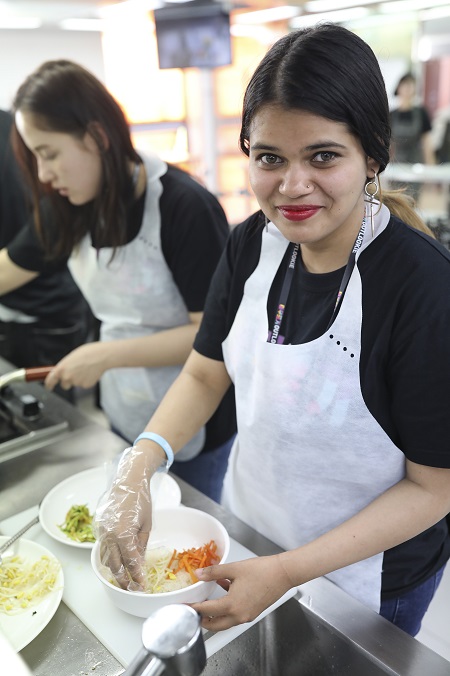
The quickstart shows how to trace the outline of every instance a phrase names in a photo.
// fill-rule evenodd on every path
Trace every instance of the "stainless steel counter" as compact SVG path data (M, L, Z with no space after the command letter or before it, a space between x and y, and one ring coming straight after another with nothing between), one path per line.
M435 227L436 220L444 222L446 234L442 239L444 244L448 247L449 240L448 231L450 227L450 163L446 163L434 165L400 163L390 162L380 177L382 187L389 188L392 182L401 183L406 186L409 184L427 186L433 185L442 188L442 195L434 191L426 197L419 199L419 211L424 219L429 223L430 227Z
M431 165L422 164L418 163L414 164L390 162L382 176L382 180L403 181L407 183L426 183L441 184L446 186L450 185L450 163Z
M302 586L301 594L287 602L211 657L204 672L204 676L285 676L342 674L360 676L383 674L450 676L450 663L354 600L325 579L319 579ZM0 464L0 521L38 503L56 483L75 473L100 464L124 449L124 443L120 438L82 416L79 411L54 395L49 395L49 404L63 410L69 422L70 432L37 450ZM63 602L50 623L21 653L34 676L119 676L124 669ZM183 504L209 512L221 520L233 538L257 554L266 555L280 551L278 547L260 535L184 482L174 477L180 483Z

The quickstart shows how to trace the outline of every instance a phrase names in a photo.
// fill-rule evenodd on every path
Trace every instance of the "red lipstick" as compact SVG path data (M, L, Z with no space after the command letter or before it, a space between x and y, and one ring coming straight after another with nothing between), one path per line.
M286 206L282 205L277 207L280 212L287 220L294 221L302 221L307 219L313 216L319 211L321 207L316 205L304 205Z

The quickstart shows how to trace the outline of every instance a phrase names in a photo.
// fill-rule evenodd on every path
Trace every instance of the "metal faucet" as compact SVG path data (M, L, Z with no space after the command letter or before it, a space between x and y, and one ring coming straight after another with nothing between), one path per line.
M143 647L129 665L122 676L158 676L165 673L169 676L200 676L206 665L206 651L200 624L201 619L198 613L189 606L182 604L171 604L157 610L143 623L142 636Z

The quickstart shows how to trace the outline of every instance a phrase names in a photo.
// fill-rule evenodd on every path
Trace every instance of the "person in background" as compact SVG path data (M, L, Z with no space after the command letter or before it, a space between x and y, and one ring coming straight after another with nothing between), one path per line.
M450 253L433 238L404 195L381 192L378 177L389 162L390 131L388 101L380 68L373 51L359 36L336 24L322 24L287 34L273 45L252 75L244 96L240 146L249 159L250 184L262 209L233 230L212 282L200 330L185 366L132 449L124 451L117 472L96 511L95 524L104 563L108 565L122 587L142 583L143 554L151 522L150 477L208 420L231 385L235 387L238 430L225 478L222 502L232 513L285 550L282 554L209 567L196 572L199 580L216 580L229 594L194 605L205 628L215 631L252 620L289 590L323 574L348 593L410 634L415 636L450 555L450 539L445 518L450 509L450 361L447 354L450 329Z
M432 122L432 128L431 133L432 145L438 163L450 163L450 106L437 109Z
M14 97L13 108L15 119L13 134L15 150L35 197L38 240L30 229L27 234L37 261L50 256L57 260L68 257L70 270L101 326L100 339L78 348L56 364L46 380L46 386L91 388L100 381L100 404L113 429L131 444L174 380L191 349L201 318L209 283L230 232L227 219L217 199L193 177L150 153L138 152L132 144L129 126L120 106L106 88L92 73L73 61L57 60L44 63L26 78ZM185 447L173 471L218 501L235 427L234 399L232 391L212 417ZM16 258L11 265L21 265Z
M69 352L85 342L90 331L90 316L89 309L81 293L73 280L64 258L52 262L42 259L37 266L31 250L22 247L23 236L28 229L27 224L32 217L29 207L29 197L15 159L10 141L10 136L13 118L9 111L0 109L0 356L20 368L52 365L58 362ZM74 401L74 390L64 391L58 387L58 393Z
M432 126L430 116L425 106L416 102L416 79L412 73L408 72L400 78L394 93L398 100L398 106L390 111L390 121L392 138L391 153L391 161L397 163L406 163L410 164L421 163L431 165L435 164L435 156L432 141L431 132ZM394 189L404 188L417 201L420 196L420 183L411 183L405 187L404 183L392 181L390 187Z

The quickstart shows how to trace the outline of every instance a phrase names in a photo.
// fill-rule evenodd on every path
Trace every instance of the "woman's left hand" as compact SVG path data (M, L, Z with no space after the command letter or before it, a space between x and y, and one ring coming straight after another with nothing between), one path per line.
M215 580L222 587L229 592L221 598L194 604L190 604L202 617L202 626L206 629L213 631L224 630L236 625L254 620L285 593L294 586L283 566L279 554L274 556L258 557L234 563L211 566L197 571L197 575L201 581Z
M86 388L90 388L97 384L103 374L108 369L104 358L106 350L104 344L100 342L92 342L81 346L72 351L57 363L45 380L45 386L52 391L58 383L63 389L67 390L75 386Z

